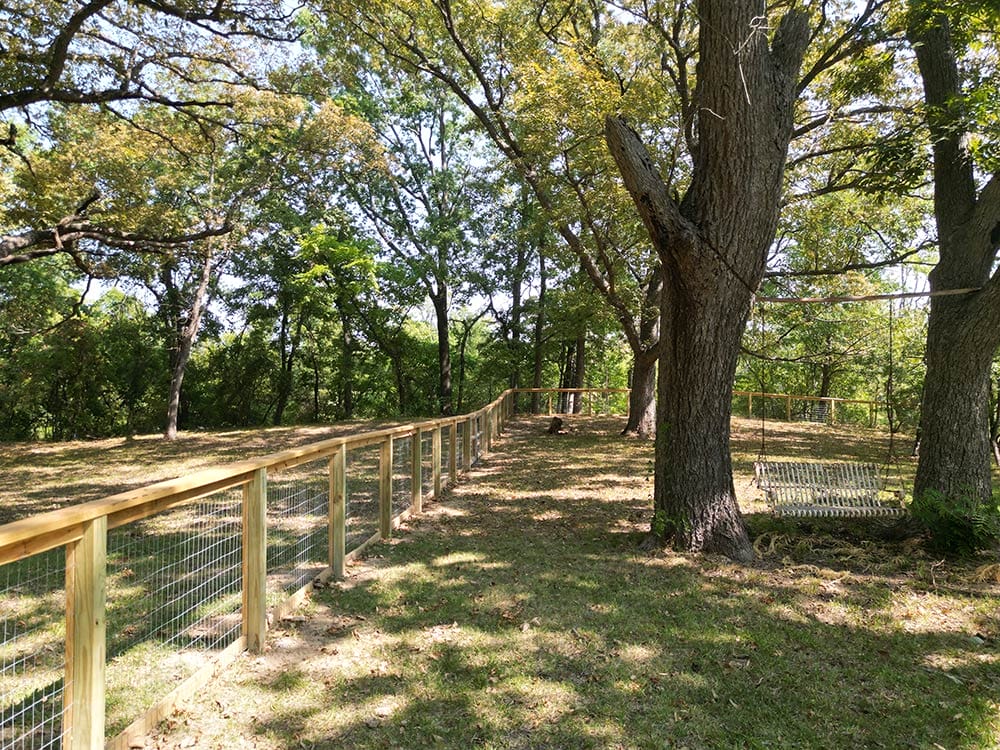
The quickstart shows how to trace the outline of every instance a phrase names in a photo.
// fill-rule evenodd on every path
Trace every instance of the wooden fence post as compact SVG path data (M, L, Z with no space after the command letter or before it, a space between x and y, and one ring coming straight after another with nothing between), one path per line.
M450 426L449 433L449 483L453 484L457 482L457 422L453 421Z
M792 409L791 405L792 403L792 399L790 395L786 397L786 421L791 421L791 415Z
M463 432L463 472L467 472L471 470L472 460L473 432L475 428L475 418L470 416L466 423Z
M752 418L753 414L752 409L753 394L748 392L748 418Z
M266 633L266 519L267 473L265 468L256 470L253 477L244 487L243 494L243 633L246 639L246 647L251 653L262 654Z
M547 415L550 416L552 415L552 394L548 392L547 397Z
M837 421L836 412L836 401L832 399L830 401L830 406L831 424L836 426L836 419Z
M66 637L64 747L70 750L93 750L105 746L106 579L107 516L103 516L85 523L82 537L66 546Z
M329 549L329 563L333 577L337 580L343 580L346 546L346 445L342 444L330 458L329 465L329 529L328 533Z
M489 454L492 450L492 442L493 438L492 429L492 409L487 409L485 413L481 416L483 426L484 438L484 448L482 452L485 454Z
M379 533L381 538L386 539L391 538L392 505L393 493L392 481L393 477L393 437L389 435L380 446L379 481Z
M437 425L433 430L432 435L432 469L434 501L440 501L442 489L442 473L441 469L442 455L441 426Z
M414 513L418 513L422 512L423 495L422 490L422 441L423 431L418 428L411 438L411 508Z

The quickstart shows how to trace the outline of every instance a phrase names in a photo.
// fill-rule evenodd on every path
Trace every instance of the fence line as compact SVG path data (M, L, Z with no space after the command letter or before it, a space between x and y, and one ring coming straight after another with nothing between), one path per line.
M519 395L544 394L548 414L556 407L585 413L627 413L627 389L510 389L476 412L336 438L206 470L0 526L0 750L39 750L43 748L127 750L130 740L145 734L242 651L261 652L269 625L301 604L316 581L343 578L346 563L376 541L390 537L402 519L421 512L425 498L437 497L490 451L516 409ZM776 395L736 393L751 398Z
M269 624L304 600L317 580L343 577L346 562L377 540L388 538L403 519L422 510L425 499L438 496L490 451L514 411L514 392L508 390L477 412L340 437L210 469L0 526L0 749L126 750L130 740L149 732L181 700L203 686L220 667L244 650L260 653Z

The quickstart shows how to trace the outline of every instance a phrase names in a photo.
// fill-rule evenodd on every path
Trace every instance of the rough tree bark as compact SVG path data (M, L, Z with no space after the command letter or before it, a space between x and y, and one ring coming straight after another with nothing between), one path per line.
M908 35L916 53L927 105L927 121L933 145L934 207L938 232L939 260L930 275L931 292L959 288L981 288L976 294L932 297L928 324L925 379L921 410L919 459L914 488L915 497L933 491L949 496L990 497L990 405L989 394L992 358L1000 342L1000 276L991 272L1000 242L1000 174L994 174L978 195L974 170L957 104L961 101L962 87L959 64L947 17L927 3L915 3Z
M792 132L798 73L810 34L805 14L791 10L782 18L770 47L760 17L761 3L750 0L702 0L696 5L700 20L697 73L697 136L690 187L681 202L675 202L636 133L621 118L609 117L606 122L607 141L661 260L663 280L661 303L653 535L682 550L720 553L743 562L753 558L753 551L734 496L729 441L731 393L739 347L754 290L762 278L767 253L776 231L784 165Z

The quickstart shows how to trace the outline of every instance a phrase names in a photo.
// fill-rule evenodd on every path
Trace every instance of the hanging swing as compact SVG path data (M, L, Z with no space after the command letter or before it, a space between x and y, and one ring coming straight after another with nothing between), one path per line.
M838 518L899 517L907 513L902 504L903 490L889 491L876 463L767 460L765 434L765 409L761 409L761 449L754 467L757 485L764 493L773 514L782 517L805 518L834 517ZM892 459L894 429L891 410L892 376L893 314L890 300L889 335L889 373L887 381L887 400L889 404L890 440L888 463ZM763 339L763 312L760 313L760 332ZM761 392L765 391L761 375L759 379Z

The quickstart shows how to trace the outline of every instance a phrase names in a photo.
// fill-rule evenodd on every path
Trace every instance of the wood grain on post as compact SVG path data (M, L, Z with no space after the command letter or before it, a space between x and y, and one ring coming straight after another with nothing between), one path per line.
M66 637L64 747L70 750L91 750L104 747L105 739L106 589L107 517L99 517L85 523L81 538L66 546Z
M433 488L434 497L435 501L439 501L442 490L442 474L441 470L442 456L441 427L439 426L434 428L432 435L432 466Z
M379 470L380 475L379 486L379 533L381 538L386 539L391 537L392 508L393 442L392 436L388 436L381 444Z
M267 550L266 527L267 470L262 468L254 472L253 478L244 486L243 499L243 560L242 564L243 582L243 634L246 639L247 650L256 654L262 653L266 634L266 554Z
M341 445L338 451L331 455L329 465L329 528L328 532L329 552L329 564L334 578L343 581L346 546L346 445Z
M422 492L422 443L423 431L419 429L412 435L411 462L411 507L416 514L422 512L423 493Z

